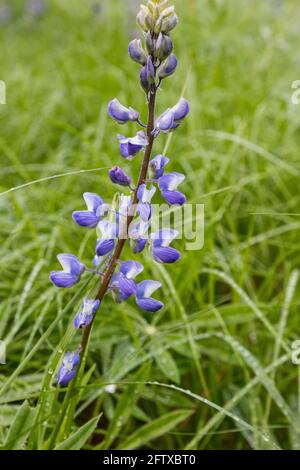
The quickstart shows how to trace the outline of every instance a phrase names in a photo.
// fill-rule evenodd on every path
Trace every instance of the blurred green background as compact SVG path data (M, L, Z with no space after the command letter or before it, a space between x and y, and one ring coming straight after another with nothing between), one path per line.
M83 448L212 449L262 449L267 448L300 449L300 373L290 356L292 342L300 338L298 269L300 258L299 243L300 107L291 103L293 81L300 79L299 1L295 0L174 0L180 22L173 35L179 66L177 74L165 82L158 98L158 113L177 102L185 85L185 97L191 101L191 115L167 145L171 170L188 174L182 188L191 203L205 204L205 245L200 252L184 252L180 264L166 268L154 264L146 251L139 260L145 265L145 278L162 279L165 308L155 316L138 311L133 301L118 306L107 296L96 319L87 362L88 373L77 397L76 427L103 412L98 428ZM83 207L82 192L96 192L110 202L114 190L107 180L107 168L119 164L136 178L140 162L138 157L129 165L120 158L116 136L120 130L106 115L107 102L114 97L146 114L145 98L138 84L138 67L127 56L128 41L140 35L135 22L139 2L127 0L80 1L45 0L41 9L25 1L0 1L0 78L7 86L6 105L0 105L0 339L7 343L7 363L0 366L0 385L6 387L0 397L0 445L14 441L14 447L41 448L44 437L53 429L63 394L57 394L54 377L46 390L51 408L39 439L33 439L34 424L22 436L13 425L15 416L25 399L35 411L43 378L49 371L49 359L74 315L80 299L66 312L62 311L77 291L59 292L48 282L49 271L58 268L55 255L60 252L73 252L89 264L94 254L94 233L78 229L69 217L72 211ZM23 360L59 314L59 321L28 360ZM167 142L164 136L157 141L155 152L162 152ZM78 336L69 338L67 349L78 344ZM130 126L123 130L129 136L135 129ZM207 390L202 387L201 372L204 376Z

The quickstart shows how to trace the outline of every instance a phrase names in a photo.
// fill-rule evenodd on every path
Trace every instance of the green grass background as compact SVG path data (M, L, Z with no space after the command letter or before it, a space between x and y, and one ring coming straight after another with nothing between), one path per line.
M295 0L175 0L180 22L173 36L180 65L175 76L165 81L159 97L158 112L175 103L186 85L185 97L191 101L191 115L168 144L169 168L188 174L183 188L190 202L205 204L205 245L200 252L185 251L179 264L169 267L157 266L147 252L138 259L145 265L144 278L161 279L163 286L161 296L166 308L154 315L143 313L131 301L118 306L107 296L95 322L85 370L72 396L63 402L65 392L55 388L55 370L64 350L77 346L79 338L69 325L87 288L83 285L66 292L57 291L48 281L49 271L58 267L55 257L58 252L73 252L89 264L94 252L95 234L78 229L70 218L71 211L83 207L81 196L84 191L97 192L109 202L114 192L107 179L107 168L119 163L136 178L141 156L129 164L120 160L116 138L117 126L106 117L107 102L113 97L146 113L145 98L138 85L138 67L127 58L127 44L135 34L136 3L128 0L103 0L101 15L91 15L91 2L52 0L43 18L34 19L23 13L24 1L12 1L14 19L7 25L0 25L0 78L7 84L7 104L0 107L0 339L7 343L7 362L0 366L0 439L2 448L66 448L229 449L300 448L300 369L291 362L291 343L300 337L298 271L300 258L299 243L300 107L291 103L292 82L300 78L299 3ZM162 152L167 140L164 136L156 143L156 153ZM114 394L104 387L111 383L117 384ZM201 369L207 385L206 393L201 382ZM122 129L128 136L135 128Z

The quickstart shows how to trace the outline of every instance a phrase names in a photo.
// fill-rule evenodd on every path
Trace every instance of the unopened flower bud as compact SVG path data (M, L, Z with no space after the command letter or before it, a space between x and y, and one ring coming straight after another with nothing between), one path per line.
M159 117L156 123L156 128L160 130L162 132L167 133L173 130L174 122L174 116L172 110L169 108Z
M161 31L163 22L163 16L160 15L155 23L154 29L154 33L157 35L159 35Z
M161 61L165 60L171 53L173 49L173 43L170 37L160 33L156 42L156 57Z
M145 91L149 91L150 87L150 85L154 83L155 79L155 72L153 64L150 56L149 55L147 62L147 64L142 68L140 76L141 85Z
M136 62L142 65L145 65L147 61L147 56L145 51L142 46L141 40L135 39L134 40L130 42L128 50L130 57Z
M174 73L177 67L178 62L176 57L175 54L171 54L165 62L159 67L158 71L158 75L160 79L166 78Z
M130 121L132 122L137 121L139 117L139 113L132 108L127 108L124 106L115 98L115 99L111 100L108 105L108 112L109 116L120 124L124 124Z
M161 31L164 33L168 34L169 32L175 28L178 22L178 18L176 14L174 12L173 14L164 19L162 25Z
M175 106L171 108L174 115L174 120L176 125L179 125L185 118L189 113L190 112L190 108L189 103L185 98L181 98Z
M154 42L153 37L151 33L151 32L148 31L146 35L146 45L147 49L150 54L153 54L155 50L155 40Z
M150 88L148 80L147 66L145 65L146 66L142 67L140 74L140 83L145 92L148 92Z
M137 16L137 21L139 25L144 32L146 32L150 29L149 28L146 22L146 17L149 13L149 12L148 8L144 5L141 5L141 8Z
M129 186L131 183L131 179L120 167L116 166L109 170L109 174L111 181L115 184L117 184L123 186Z

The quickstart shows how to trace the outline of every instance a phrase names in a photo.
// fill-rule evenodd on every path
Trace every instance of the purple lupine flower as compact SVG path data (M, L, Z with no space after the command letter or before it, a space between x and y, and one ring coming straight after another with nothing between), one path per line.
M83 303L80 311L76 316L74 320L74 325L75 329L78 329L83 328L89 325L92 321L95 314L99 308L100 304L100 300L93 300L87 298L83 300Z
M156 192L156 188L152 185L150 189L148 190L146 186L146 184L141 184L139 188L137 194L137 198L138 196L139 203L137 206L136 212L138 213L142 220L147 221L151 218L152 213L151 202L152 198Z
M189 103L185 98L181 98L176 105L172 108L171 109L173 113L174 117L174 120L176 127L182 122L189 113L190 112L190 108Z
M142 252L146 246L147 240L146 232L148 232L150 224L148 222L141 219L137 222L133 222L130 224L129 231L130 244L134 254L136 254Z
M171 53L173 49L173 42L170 37L162 33L160 33L157 39L155 47L156 56L158 60L162 61L166 59Z
M158 77L161 79L163 79L172 75L175 71L177 67L178 63L177 56L176 58L175 54L171 54L165 62L159 67L158 72Z
M169 159L166 157L162 155L158 155L152 159L149 164L149 172L150 178L154 179L158 179L163 176L164 172L164 169L165 165L169 163Z
M139 283L136 288L136 302L139 307L144 310L149 312L154 313L161 309L164 306L162 302L156 300L151 297L152 293L156 291L157 289L161 287L161 283L157 281L146 280Z
M117 234L117 224L111 222L107 220L102 220L98 225L99 230L101 234L101 238L97 239L96 250L96 256L104 256L111 252L115 245L115 241Z
M64 270L58 271L52 271L50 274L50 279L53 284L57 287L62 288L67 288L71 287L79 281L81 276L84 271L85 267L78 259L75 255L69 254L60 254L56 256L63 269Z
M111 281L111 288L118 291L119 297L119 301L121 302L126 300L130 297L136 293L136 284L134 280L136 276L137 276L142 272L144 268L142 264L135 261L129 260L130 261L123 262L119 272L114 274Z
M166 133L171 132L174 128L175 121L174 120L174 115L171 109L169 108L159 117L156 123L156 128L160 131Z
M137 132L136 136L131 138L127 138L122 135L118 135L118 136L120 143L120 152L123 157L128 160L132 160L135 155L141 150L148 145L148 140L144 132L142 131L138 131L140 132Z
M147 56L145 51L142 46L141 41L142 40L135 39L134 40L130 42L128 49L129 54L132 59L133 60L143 66L147 63Z
M62 361L62 363L58 371L58 384L62 386L64 386L68 384L75 376L77 371L76 368L80 361L80 355L76 352L67 352L64 357Z
M158 181L159 187L164 198L169 205L174 205L176 204L181 205L185 204L186 200L185 195L178 191L177 192L177 187L184 181L185 175L175 172L171 172L173 173L168 173L162 176Z
M109 174L111 181L115 184L116 184L123 186L130 186L131 182L131 178L119 167L118 166L114 166L110 171L109 169Z
M73 212L72 217L75 222L80 226L91 228L95 228L98 224L103 216L105 215L108 210L108 207L98 195L93 193L85 192L83 196L88 210L84 211L77 211Z
M129 122L134 122L138 120L139 118L139 113L132 108L127 108L124 106L115 98L115 99L111 100L108 105L108 112L109 116L120 124L125 124Z
M179 251L169 246L179 233L175 230L169 229L163 229L151 235L151 239L152 249L153 258L159 263L163 263L170 264L175 262L180 259L180 255Z

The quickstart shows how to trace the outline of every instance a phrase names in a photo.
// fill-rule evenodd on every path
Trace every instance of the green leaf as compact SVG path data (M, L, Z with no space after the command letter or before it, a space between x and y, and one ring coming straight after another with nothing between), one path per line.
M106 433L105 439L101 448L107 449L118 435L122 427L127 423L128 419L132 413L132 409L135 404L138 400L141 392L144 387L143 381L145 381L149 373L149 366L147 365L141 368L134 377L134 383L129 385L118 399L118 403L116 408L114 414ZM140 382L142 383L135 383Z
M33 425L35 419L36 413L36 409L30 408L26 400L19 409L11 426L8 433L4 446L5 450L18 450L23 449L25 443L29 433Z
M158 367L164 375L167 378L172 381L176 383L180 383L180 376L178 368L171 354L165 349L159 348L154 353L155 360Z
M155 420L150 423L143 426L133 433L131 436L118 446L122 450L132 450L138 448L152 440L157 438L162 435L168 432L172 429L176 427L178 424L186 419L192 414L193 410L178 410L171 412L167 413Z
M81 450L84 445L93 434L96 428L102 413L98 416L93 418L85 424L72 434L65 440L57 446L56 446L54 450Z

